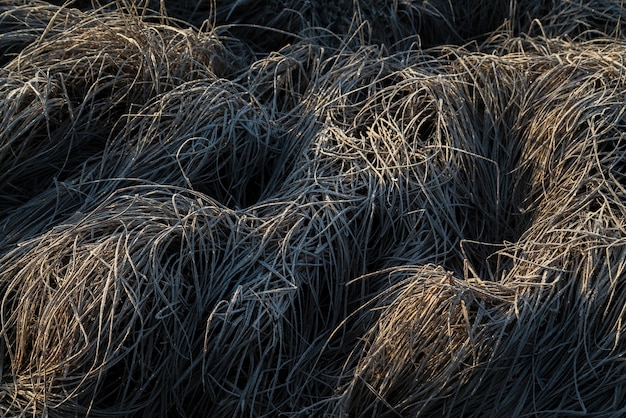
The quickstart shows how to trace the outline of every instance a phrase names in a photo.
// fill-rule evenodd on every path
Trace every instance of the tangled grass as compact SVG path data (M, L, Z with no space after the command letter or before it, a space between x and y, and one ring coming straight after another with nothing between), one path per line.
M448 2L212 2L77 2L63 6L45 2L0 2L0 272L0 410L3 416L378 416L618 416L626 413L626 342L623 337L626 299L626 42L621 31L623 4L615 1L503 2L499 10L479 1L456 6Z

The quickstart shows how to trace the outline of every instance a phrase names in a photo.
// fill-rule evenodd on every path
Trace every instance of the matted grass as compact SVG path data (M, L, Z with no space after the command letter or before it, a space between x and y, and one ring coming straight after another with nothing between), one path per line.
M624 338L626 246L626 43L621 34L621 2L508 2L499 14L486 14L484 1L460 8L447 2L345 2L343 13L323 2L270 2L140 2L74 3L80 9L37 2L0 3L0 274L0 412L7 416L350 416L616 416L626 413L626 342Z

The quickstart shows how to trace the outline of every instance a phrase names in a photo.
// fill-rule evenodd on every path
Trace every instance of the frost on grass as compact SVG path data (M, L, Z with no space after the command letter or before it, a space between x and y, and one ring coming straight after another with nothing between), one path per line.
M276 2L75 2L63 8L47 2L5 2L0 5L0 298L0 412L8 416L465 416L574 415L614 416L626 413L626 376L624 328L626 249L626 44L620 31L625 9L616 1L507 3L494 14L484 1L455 7L448 2Z

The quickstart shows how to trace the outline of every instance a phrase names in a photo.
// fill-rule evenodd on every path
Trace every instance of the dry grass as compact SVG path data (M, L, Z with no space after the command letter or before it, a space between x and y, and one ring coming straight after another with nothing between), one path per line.
M449 2L347 2L336 4L280 1L260 2L137 2L73 2L74 8L19 1L0 2L0 298L0 412L7 416L480 416L616 416L626 413L626 343L624 339L626 244L626 43L621 34L621 2L505 2L499 15L488 15L485 2L452 7Z

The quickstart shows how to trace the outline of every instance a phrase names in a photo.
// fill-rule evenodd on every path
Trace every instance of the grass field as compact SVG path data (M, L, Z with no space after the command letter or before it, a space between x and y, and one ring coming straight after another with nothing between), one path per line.
M621 0L328 1L254 0L58 2L0 0L0 416L369 417L483 417L626 416L626 63L625 6Z

